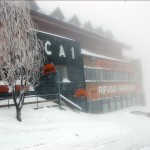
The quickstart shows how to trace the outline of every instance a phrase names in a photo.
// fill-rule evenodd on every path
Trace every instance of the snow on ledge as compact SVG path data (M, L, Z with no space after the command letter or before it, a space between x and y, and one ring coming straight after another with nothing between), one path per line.
M91 56L104 59L117 61L126 63L130 63L127 61L119 59L106 56L94 53L88 51L84 49L81 49L81 54L89 56Z
M6 82L2 81L0 81L0 85L8 85Z
M100 67L94 67L88 66L84 66L84 68L94 69L105 70L103 69L111 71L112 69Z
M46 34L58 37L62 38L73 41L76 41L74 40L73 39L62 36L56 34L48 33L50 32L45 32L40 30L32 29L34 31Z
M61 81L64 83L71 83L71 81L69 79L65 78Z

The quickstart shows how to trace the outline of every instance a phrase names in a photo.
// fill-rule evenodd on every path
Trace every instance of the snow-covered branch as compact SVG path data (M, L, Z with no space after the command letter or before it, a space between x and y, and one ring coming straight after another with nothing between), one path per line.
M41 50L42 45L37 36L36 32L33 30L31 30L36 28L36 26L31 19L30 15L30 11L28 1L6 1L2 0L4 1L0 1L0 24L1 22L0 31L0 54L1 62L0 75L2 79L3 80L7 82L9 86L14 87L15 85L16 80L20 79L20 72L22 67L23 69L23 79L34 84L37 82L39 77L40 77L41 73L40 71L43 65L44 60L44 56Z
M39 78L42 74L42 69L44 61L44 55L41 41L37 38L37 34L35 30L36 26L33 22L30 15L29 2L25 0L16 1L18 0L9 1L1 0L0 3L0 78L7 83L7 84L11 90L13 97L14 102L16 106L17 114L17 119L21 121L20 115L24 100L24 93L26 89L27 83L29 83L33 85L33 86L38 83ZM17 102L16 89L16 81L20 80L20 96L18 101Z

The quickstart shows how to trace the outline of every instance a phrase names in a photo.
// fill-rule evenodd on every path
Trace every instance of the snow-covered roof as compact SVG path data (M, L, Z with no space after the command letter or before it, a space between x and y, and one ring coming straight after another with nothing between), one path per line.
M77 26L81 26L81 23L77 15L75 15L71 17L68 21L68 23L70 23Z
M77 27L77 28L83 30L81 31L91 32L91 33L96 35L98 39L99 38L102 38L105 42L107 41L109 43L115 44L116 46L116 44L122 47L122 48L124 47L126 49L130 49L132 48L128 46L119 42L114 39L109 38L105 35L105 31L103 34L99 34L99 32L95 32L94 29L91 24L90 22L85 23L85 24L81 24L80 26L73 24L69 22L70 19L65 17L64 15L64 19L60 19L57 17L53 17L51 14L53 13L51 12L50 11L43 8L37 3L37 5L38 5L40 9L36 10L34 10L32 11L38 12L42 14L48 16L46 17L51 17L56 19L58 20L62 20L60 21L71 25ZM88 29L83 26L88 23L88 27L90 23L90 25L93 29L91 30Z
M58 7L49 15L51 16L58 19L63 20L65 19L65 17L60 8Z
M35 11L38 12L48 16L50 15L50 12L44 9L40 8L40 10Z
M88 66L84 66L84 68L92 69L96 69L103 70L105 68L102 67L94 67ZM109 69L107 69L106 67L105 70L113 70L108 68Z
M29 3L30 9L37 10L41 9L40 8L35 1L36 0L31 0L33 1L29 1Z
M127 63L129 63L129 61L124 60L115 58L102 55L90 52L84 49L81 49L81 54L88 56L91 56L104 59L116 61Z

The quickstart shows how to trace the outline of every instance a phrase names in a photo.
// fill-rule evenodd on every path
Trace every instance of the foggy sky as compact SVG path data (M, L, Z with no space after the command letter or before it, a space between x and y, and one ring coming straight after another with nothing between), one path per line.
M115 40L119 41L132 47L132 51L126 50L124 50L124 54L128 56L141 59L143 72L144 84L144 88L146 95L147 103L150 107L150 93L149 89L150 81L150 29L150 1L41 1L37 1L37 4L42 8L50 12L50 13L58 6L60 7L66 19L70 18L75 14L78 16L82 24L88 21L92 23L93 27L101 26L104 31L106 31L111 30L113 34Z

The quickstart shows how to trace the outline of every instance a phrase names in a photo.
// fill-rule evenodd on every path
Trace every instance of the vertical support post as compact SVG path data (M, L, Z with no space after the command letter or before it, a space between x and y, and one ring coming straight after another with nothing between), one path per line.
M109 110L109 112L111 112L110 101L110 99L107 99L108 106Z
M123 108L123 100L121 96L120 95L119 99L121 103L121 108Z
M89 103L87 99L86 99L87 111L89 114Z
M38 94L37 96L37 109L38 107Z
M102 100L100 100L100 113L103 113L103 107Z
M58 71L56 72L57 76L57 80L58 90L59 102L59 107L61 111L61 103L60 90L60 83L59 72Z
M8 109L9 107L9 97L8 99Z
M115 110L119 109L117 107L117 102L115 97L113 97L115 104Z

